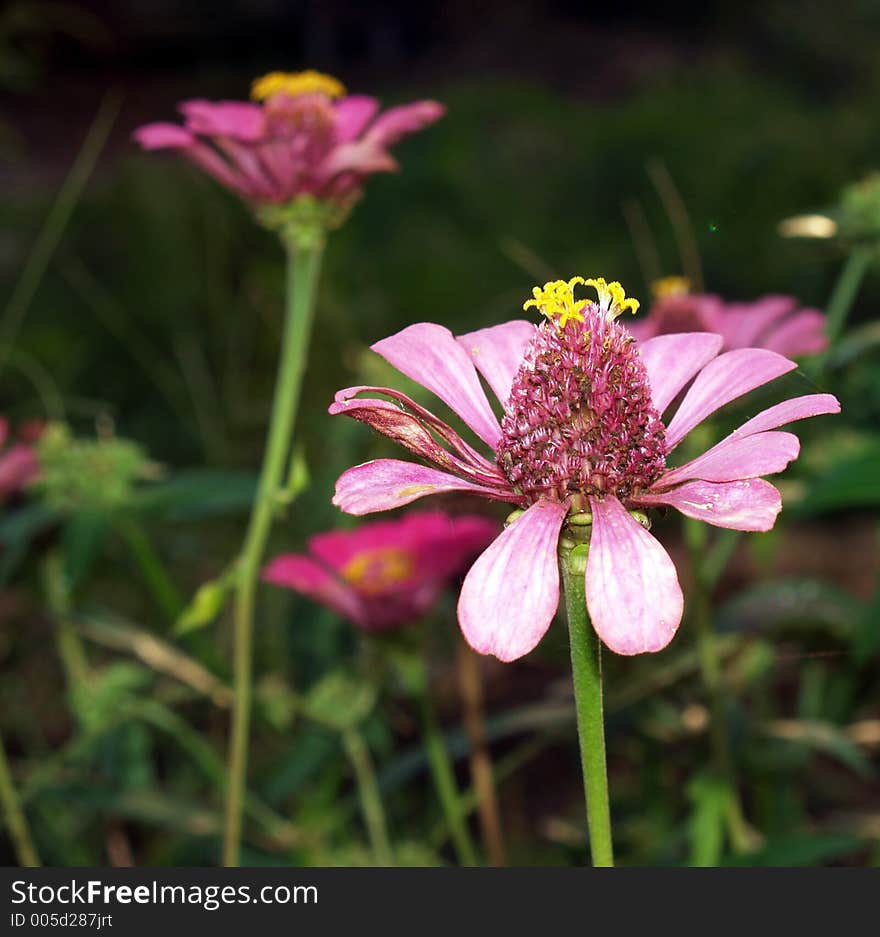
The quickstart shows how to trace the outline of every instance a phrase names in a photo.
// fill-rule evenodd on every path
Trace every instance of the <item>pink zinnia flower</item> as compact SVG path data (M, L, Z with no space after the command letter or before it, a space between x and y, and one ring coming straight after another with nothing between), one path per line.
M366 524L357 529L326 532L312 537L308 545L309 555L291 554L278 556L265 566L262 577L265 581L292 589L326 605L368 631L384 631L416 621L436 603L444 587L498 535L499 525L487 518L476 516L450 516L442 512L416 512L400 518Z
M819 309L799 308L794 298L782 295L768 295L750 303L726 302L716 295L690 293L688 281L680 277L668 277L655 284L656 298L647 315L629 324L628 329L641 341L663 334L697 331L713 332L722 336L725 350L749 347L765 348L790 357L820 353L827 348L828 342L825 332L825 316Z
M35 421L21 426L18 431L17 440L10 442L10 430L9 423L4 417L0 417L0 501L5 502L9 497L29 484L38 474L39 466L34 444L42 431L42 423Z
M185 124L153 123L139 128L132 136L145 149L176 149L215 179L258 207L283 205L304 196L346 207L359 196L364 179L372 173L394 171L398 165L388 150L402 138L435 122L445 112L442 104L427 100L393 108L377 116L379 104L372 96L346 95L344 87L334 78L311 71L297 73L271 73L253 82L252 102L189 100L179 104Z
M577 278L536 288L531 302L548 318L539 326L518 320L455 337L444 326L428 323L415 324L372 347L402 373L425 386L451 407L493 453L488 459L437 417L395 389L357 386L339 392L330 410L363 421L437 467L390 459L377 459L351 468L338 479L334 504L356 515L395 508L431 494L460 490L524 509L474 564L464 580L457 613L466 638L475 649L509 662L533 650L549 626L559 603L558 541L570 515L578 514L579 527L591 514L591 536L585 582L587 606L595 629L606 645L622 655L661 650L671 640L682 618L683 598L674 565L665 550L631 512L668 504L684 514L718 526L751 531L770 530L782 505L778 491L759 476L781 471L799 452L798 438L776 428L804 417L840 411L837 399L825 393L787 400L759 413L701 456L674 468L666 461L690 431L722 406L793 369L796 363L767 349L738 349L721 354L722 336L704 333L662 335L639 344L617 318L623 309L636 307L617 283ZM483 375L504 409L499 424L477 375ZM585 283L597 287L599 303L574 298L574 286ZM690 385L671 419L664 411Z

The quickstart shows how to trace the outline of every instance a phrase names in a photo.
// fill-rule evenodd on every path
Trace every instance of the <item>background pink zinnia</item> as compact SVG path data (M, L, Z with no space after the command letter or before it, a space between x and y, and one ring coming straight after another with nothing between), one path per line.
M443 105L426 99L380 112L378 100L365 95L346 95L340 82L315 72L297 73L272 73L254 82L253 97L260 99L250 102L191 99L178 105L184 119L183 125L159 121L137 128L133 137L145 150L173 149L246 200L257 205L282 205L305 195L320 201L348 205L359 195L364 180L373 173L395 171L398 165L389 150L404 137L434 123L445 113Z
M319 534L309 539L308 554L286 554L274 558L262 572L265 581L294 590L326 605L367 631L381 631L415 622L435 604L444 588L498 534L499 524L487 518L478 516L452 516L436 511L412 513L392 520L367 523L354 530L337 530Z

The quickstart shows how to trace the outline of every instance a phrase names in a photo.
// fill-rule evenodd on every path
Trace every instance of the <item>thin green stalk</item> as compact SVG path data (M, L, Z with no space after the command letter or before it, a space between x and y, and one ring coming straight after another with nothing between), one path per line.
M136 562L156 604L171 626L176 622L184 607L179 594L164 565L141 524L132 518L127 518L118 524L118 530Z
M121 94L112 91L104 97L76 158L62 186L22 269L18 280L0 321L0 372L4 369L24 318L96 163L104 147L121 105Z
M612 867L614 863L606 761L601 660L601 644L589 621L586 606L584 576L587 545L578 545L560 557L564 596L568 621L575 701L592 863L593 867Z
M732 752L727 725L727 707L722 677L720 653L711 614L711 586L706 579L706 564L707 530L705 524L690 518L685 518L685 538L688 546L694 577L691 599L696 630L701 677L710 705L710 724L709 729L712 765L715 773L729 787L728 832L734 852L742 852L748 849L753 841L745 819L733 764Z
M379 866L390 867L394 865L394 861L385 814L374 765L367 746L360 732L352 728L342 731L342 741L354 771L361 805L375 861Z
M17 860L21 867L36 868L42 865L32 840L26 818L21 806L7 759L2 736L0 734L0 799L7 828L14 847Z
M466 823L466 813L461 802L461 797L447 749L437 722L431 697L426 666L420 681L419 690L423 740L434 784L460 865L467 866L478 865L477 854Z
M843 331L849 313L873 257L873 248L856 247L850 253L837 280L826 308L826 332L829 342L829 346L833 347Z
M288 249L287 309L280 362L269 430L259 486L239 562L234 619L234 699L232 719L232 734L228 761L229 781L226 804L223 861L225 866L236 866L239 862L243 797L245 793L252 686L252 642L254 607L259 572L293 435L310 337L314 301L324 241L319 240L310 244Z
M54 615L57 647L65 674L68 692L75 705L80 701L80 693L90 684L91 672L86 653L79 635L71 619L71 601L65 574L60 556L56 553L49 553L43 565L43 583L48 605Z

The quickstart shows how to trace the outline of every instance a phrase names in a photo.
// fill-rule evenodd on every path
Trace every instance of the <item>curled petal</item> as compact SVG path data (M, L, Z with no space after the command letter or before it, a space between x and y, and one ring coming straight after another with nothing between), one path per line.
M750 391L794 369L796 364L783 356L763 349L742 348L721 355L708 363L698 374L668 426L666 439L669 452L696 426L723 406Z
M813 394L790 399L775 405L761 412L731 433L729 437L739 437L766 431L793 422L818 415L839 413L841 408L838 399L830 394Z
M500 438L500 426L490 407L470 358L448 329L433 323L417 323L406 328L392 336L375 343L372 348L405 375L430 390L457 413L476 434L494 449Z
M727 437L702 455L687 463L666 473L653 485L655 489L666 488L683 481L694 479L716 482L731 481L781 472L798 455L800 446L798 438L791 433L773 431L737 437Z
M664 493L646 495L638 500L645 506L670 505L685 515L716 526L746 531L761 532L771 530L782 507L780 493L771 483L759 478L753 478L723 483L716 483L701 481L688 482Z
M508 489L478 485L428 467L393 459L381 459L363 463L348 470L338 479L333 504L349 514L360 515L394 509L429 495L461 491L489 499L519 504L523 500Z
M616 653L627 655L659 651L668 645L678 628L683 613L683 596L672 560L657 540L628 513L616 498L607 496L601 500L590 497L593 520L585 583L587 605L593 626L604 643Z
M478 370L486 380L502 405L507 403L514 378L523 360L528 343L535 334L536 326L526 320L514 320L500 325L479 330L459 336L457 340L469 355Z
M719 354L723 340L719 335L700 332L660 335L639 344L639 351L647 369L652 401L658 412L662 414L683 387L709 362ZM641 325L648 326L650 322L646 321ZM629 331L635 331L631 325Z
M307 556L295 554L277 556L263 568L262 579L266 582L290 589L324 604L356 623L363 623L365 610L357 593L325 568Z
M368 424L378 431L390 436L424 457L431 459L433 450L427 444L424 450L414 449L403 440L385 431L381 420L375 423L369 411L370 407L378 406L384 414L389 406L388 401L357 397L360 393L380 394L391 398L399 405L396 409L418 422L423 430L429 430L446 443L467 465L460 468L467 475L473 475L475 470L480 477L503 483L503 477L496 467L469 445L447 424L404 394L393 389L371 386L357 386L338 391L328 411L332 415L345 414ZM452 467L438 457L437 462L443 467ZM455 458L456 467L462 464Z
M559 534L567 512L567 506L556 502L538 501L506 529L477 560L465 578L458 605L459 621L466 640L478 653L491 654L506 662L521 658L536 646L549 627L559 603L559 575L557 554Z

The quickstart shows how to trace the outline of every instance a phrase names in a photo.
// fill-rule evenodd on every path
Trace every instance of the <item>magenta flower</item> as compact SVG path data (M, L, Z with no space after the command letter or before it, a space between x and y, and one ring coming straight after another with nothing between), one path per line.
M0 417L0 502L5 502L9 497L22 489L36 477L40 469L34 445L42 430L42 424L36 421L19 427L16 440L10 442L10 430L9 423L4 417Z
M226 187L257 206L283 205L304 196L346 207L359 196L364 179L373 173L394 171L399 167L388 150L401 139L435 122L445 112L442 104L427 100L393 108L377 116L379 105L373 97L347 94L337 79L311 71L299 73L272 73L253 82L252 102L191 100L180 103L184 124L152 123L135 130L133 137L145 150L175 149Z
M723 336L723 350L749 347L764 348L789 357L816 354L827 349L828 342L825 332L825 314L815 308L799 308L794 298L781 295L766 295L751 303L726 302L716 295L688 293L688 280L677 277L668 277L658 282L655 288L658 295L646 316L629 324L628 328L640 342L659 335L696 331L713 332Z
M535 288L533 304L548 318L539 326L518 320L455 337L444 326L417 323L372 347L402 373L425 386L451 407L492 452L491 460L476 450L444 422L395 389L353 386L338 393L329 412L359 419L437 467L381 458L351 468L338 479L334 503L346 512L359 515L396 508L427 495L460 490L523 509L473 565L463 584L457 613L466 639L476 650L510 662L532 650L549 627L559 602L558 540L570 514L591 515L591 536L585 583L588 610L597 633L610 649L626 655L663 649L673 637L682 616L683 598L674 565L665 550L632 513L664 505L717 526L750 531L770 530L782 505L778 491L759 476L781 471L800 451L797 437L776 428L804 417L840 411L837 399L825 393L794 398L764 410L700 456L675 468L666 463L689 432L721 407L795 368L794 362L767 349L738 349L721 354L722 336L705 333L664 334L639 344L616 319L623 309L636 307L617 283L576 278ZM574 286L584 283L598 288L599 303L573 298ZM499 423L477 376L484 377L504 409ZM671 419L664 411L690 385Z
M416 621L434 605L446 584L466 567L498 534L498 524L481 516L452 516L436 511L412 513L397 519L366 524L355 530L338 530L316 535L308 542L309 555L289 554L276 557L263 570L263 580L291 589L325 604L367 631L384 631Z

